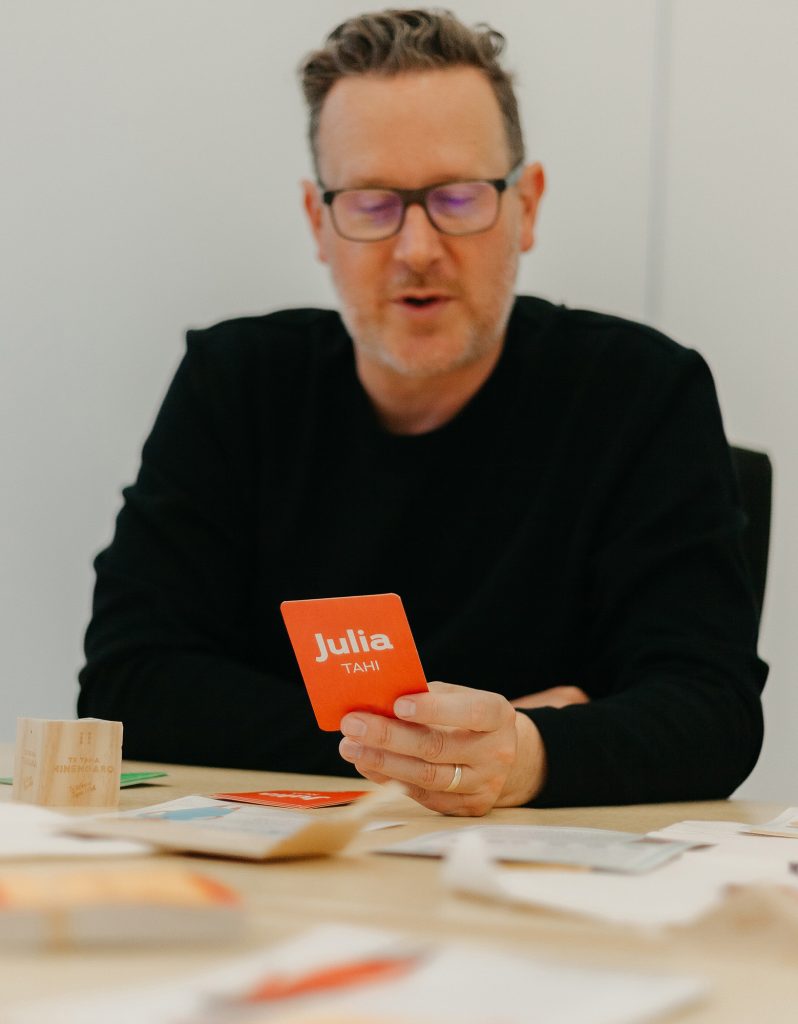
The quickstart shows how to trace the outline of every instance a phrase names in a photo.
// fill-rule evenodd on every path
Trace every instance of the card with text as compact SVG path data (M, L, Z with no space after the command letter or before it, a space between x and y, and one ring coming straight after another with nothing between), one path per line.
M374 595L290 601L281 603L281 610L319 726L325 731L337 731L342 717L350 711L361 710L393 717L393 704L399 696L428 690L425 676L401 600L397 594Z
M223 793L211 794L214 799L297 809L341 806L350 804L367 795L368 790L348 791L277 790L266 791Z

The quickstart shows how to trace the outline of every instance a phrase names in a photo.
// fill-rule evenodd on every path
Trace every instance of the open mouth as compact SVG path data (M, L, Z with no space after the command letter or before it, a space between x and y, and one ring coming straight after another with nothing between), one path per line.
M423 309L442 304L446 301L446 297L442 295L418 296L401 296L400 303L406 307L414 309Z

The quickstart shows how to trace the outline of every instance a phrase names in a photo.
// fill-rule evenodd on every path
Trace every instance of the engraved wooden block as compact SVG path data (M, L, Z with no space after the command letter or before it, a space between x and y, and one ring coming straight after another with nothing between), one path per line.
M18 717L14 770L13 799L21 802L53 807L89 807L114 808L118 807L121 769L122 723L90 718L74 720L54 720Z

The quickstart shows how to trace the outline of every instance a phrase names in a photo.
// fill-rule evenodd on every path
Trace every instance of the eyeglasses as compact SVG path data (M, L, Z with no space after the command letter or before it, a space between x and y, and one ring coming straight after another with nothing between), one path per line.
M446 182L415 190L372 188L328 190L322 193L323 202L330 207L334 228L340 236L352 241L375 241L387 239L401 231L408 205L418 204L423 207L432 225L445 235L464 236L489 230L498 220L501 194L518 181L524 164L518 163L505 178L485 180L470 180Z

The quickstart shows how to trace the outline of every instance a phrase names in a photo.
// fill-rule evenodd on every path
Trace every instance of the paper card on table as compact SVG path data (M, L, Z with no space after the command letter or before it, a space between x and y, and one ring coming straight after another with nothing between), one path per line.
M334 924L319 926L279 945L178 980L103 993L59 998L11 1007L4 1017L4 1024L35 1024L56 1020L61 1024L141 1024L174 1024L219 1024L224 1020L240 1024L342 1024L440 1024L457 1020L458 1024L524 1024L534 1016L552 1024L635 1024L664 1016L686 1006L705 995L705 982L688 976L557 964L518 953L471 944L418 942L389 931Z
M745 831L748 826L743 823L730 821L696 820L686 820L646 833L647 838L680 841L696 846L706 845L713 846Z
M64 829L79 819L34 805L11 803L0 803L0 860L18 860L34 858L137 856L154 852L152 846L115 839L105 840L82 838L62 834Z
M654 930L691 924L720 906L730 888L771 886L775 892L787 890L798 895L798 880L786 861L718 853L719 847L691 850L654 871L643 874L616 874L562 870L524 871L503 868L492 861L492 852L476 832L471 832L454 845L441 869L444 886L456 891L488 899L569 913L599 921Z
M153 770L152 771L122 772L120 786L123 788L135 786L147 783L158 778L167 777L167 771Z
M798 807L789 807L774 819L760 825L748 826L745 831L750 834L768 836L790 838L798 838Z
M338 731L341 718L350 711L361 710L393 717L393 703L402 695L426 691L427 687L425 676L401 600L396 593L307 600L283 601L281 611L320 729Z
M694 847L701 846L711 847L717 857L733 857L746 860L772 861L776 864L798 863L798 829L792 830L788 823L795 818L796 810L791 808L772 821L759 825L751 825L740 822L714 821L684 821L650 833L648 838L686 841Z
M229 793L215 793L210 796L219 800L296 809L308 809L348 805L367 795L369 790L346 791L282 790Z
M446 855L463 836L478 835L494 859L507 861L561 865L624 873L643 873L660 866L688 849L689 844L673 842L649 842L638 834L591 828L510 825L506 826L471 826L459 829L441 830L378 849L379 853L437 857Z
M166 771L143 771L141 772L122 772L120 780L120 788L124 788L139 785L155 779L168 776ZM13 777L0 777L0 785L13 785Z
M691 923L718 905L722 896L722 885L704 879L695 880L669 877L682 861L673 862L657 872L637 875L616 875L590 872L576 873L570 870L522 871L503 868L494 862L489 848L476 832L461 838L451 849L443 865L441 876L444 886L456 892L509 904L567 913L601 922L652 929Z
M310 816L301 811L231 802L193 795L138 809L84 819L70 819L69 832L76 835L112 836L143 841L162 848L253 860L268 860L329 855L342 849L363 826L365 814L375 807L396 797L400 787L387 785L371 792L366 799L322 817Z
M11 869L0 872L0 947L43 947L91 944L148 944L174 941L183 943L231 938L240 933L244 920L243 904L235 891L198 871L154 861L135 866L62 867L45 873L28 869Z

